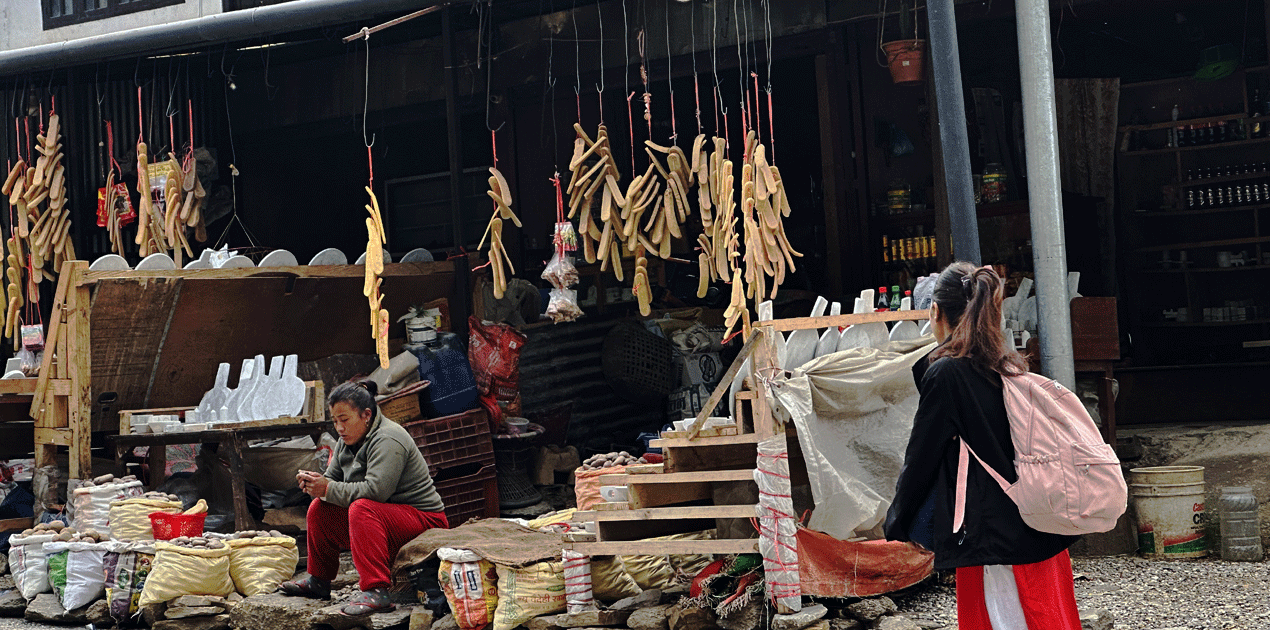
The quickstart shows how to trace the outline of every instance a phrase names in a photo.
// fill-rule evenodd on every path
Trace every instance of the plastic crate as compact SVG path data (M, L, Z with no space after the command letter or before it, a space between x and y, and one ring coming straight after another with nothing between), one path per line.
M155 512L150 514L150 519L152 523L152 529L155 540L171 540L182 536L195 537L202 535L207 512L199 514L190 515Z
M493 446L487 414L484 410L474 410L462 414L409 422L403 424L423 454L434 475L437 469L454 467L466 464L494 464Z
M498 517L500 513L496 469L492 463L480 467L476 473L452 478L436 482L436 488L445 505L445 511L450 528L456 527L473 518Z

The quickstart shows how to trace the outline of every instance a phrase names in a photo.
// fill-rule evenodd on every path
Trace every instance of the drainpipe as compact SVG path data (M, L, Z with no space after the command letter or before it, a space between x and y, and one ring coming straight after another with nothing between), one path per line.
M1030 209L1030 217L1036 286L1042 372L1070 389L1075 388L1075 377L1059 170L1055 102L1055 88L1050 33L1049 4L1046 0L1016 0L1016 7Z
M386 13L414 11L441 4L447 4L452 0L294 0L275 5L220 13L191 19L142 27L60 42L0 52L0 76L94 63L106 60L189 50L212 44L238 41L255 37L348 23Z
M969 146L953 0L928 0L927 11L930 36L930 53L934 78L940 137L953 250L956 259L981 264L981 252L977 224L977 216L973 196Z

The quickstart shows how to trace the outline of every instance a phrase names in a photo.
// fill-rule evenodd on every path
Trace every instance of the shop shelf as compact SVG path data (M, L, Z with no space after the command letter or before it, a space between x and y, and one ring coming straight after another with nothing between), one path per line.
M451 478L436 482L436 488L445 506L445 511L450 528L454 528L473 518L497 517L499 513L499 500L496 471L493 463L479 467L476 473Z
M408 431L423 454L435 477L437 470L468 464L494 464L492 439L487 414L482 410L474 410L461 414L409 422L403 425Z

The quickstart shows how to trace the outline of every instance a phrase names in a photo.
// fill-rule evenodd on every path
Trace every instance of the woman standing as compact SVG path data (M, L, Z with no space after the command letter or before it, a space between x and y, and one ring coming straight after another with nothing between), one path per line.
M342 609L345 615L360 615L393 610L388 590L391 583L390 565L400 547L430 528L449 528L442 501L435 488L425 460L406 429L380 414L375 400L376 384L368 381L338 385L327 398L330 411L340 441L324 475L303 471L296 476L301 490L313 497L307 515L308 578L284 583L280 590L289 595L329 599L332 581L338 573L340 551L349 549L360 580L361 594Z
M1024 523L1017 507L977 461L970 459L964 523L953 531L954 494L960 448L958 440L963 438L986 462L1013 484L1015 456L1003 394L1002 376L1027 372L1027 362L1005 343L1002 327L1003 282L993 269L960 262L948 266L936 280L930 319L938 345L914 370L920 390L920 401L894 500L888 512L884 533L889 540L920 540L933 548L936 570L956 569L958 618L960 630L1079 630L1081 626L1075 599L1071 564L1067 549L1078 537L1039 532Z

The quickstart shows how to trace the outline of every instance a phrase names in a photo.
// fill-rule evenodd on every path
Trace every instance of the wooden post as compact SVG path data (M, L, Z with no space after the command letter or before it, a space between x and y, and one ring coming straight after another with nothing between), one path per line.
M228 441L222 442L222 446L228 446L229 468L231 479L236 531L245 531L253 528L254 524L247 507L242 448L242 441L234 431L232 436Z
M89 287L82 284L83 274L89 269L86 261L69 261L63 265L62 275L67 279L67 324L65 328L65 350L58 360L59 370L71 383L70 393L66 400L68 424L71 432L71 442L69 460L69 477L73 479L92 478L91 453L91 367L90 314L91 296Z
M752 404L754 431L761 441L773 436L778 432L760 375L765 370L780 369L775 349L774 335L781 334L765 327L757 327L754 332L755 338L758 340L751 363L751 381L754 385L755 395Z

